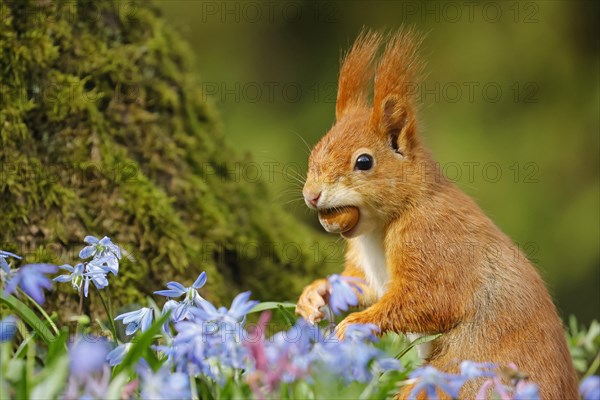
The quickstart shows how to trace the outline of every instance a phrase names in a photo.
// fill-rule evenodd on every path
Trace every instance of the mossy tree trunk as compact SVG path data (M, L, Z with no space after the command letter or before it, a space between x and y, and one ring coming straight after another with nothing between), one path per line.
M309 232L269 201L267 186L244 181L230 172L245 162L224 141L217 128L217 118L200 91L186 46L164 23L156 9L144 3L97 1L64 2L28 1L0 2L0 131L0 222L0 248L26 256L23 262L75 263L84 235L108 236L132 254L133 260L124 260L118 278L111 278L110 290L120 305L139 301L173 279L189 285L203 269L210 278L204 294L211 300L227 301L240 289L251 289L259 299L291 299L310 277L323 272L323 265L309 248L313 241ZM62 303L66 297L78 297L66 284L50 300Z

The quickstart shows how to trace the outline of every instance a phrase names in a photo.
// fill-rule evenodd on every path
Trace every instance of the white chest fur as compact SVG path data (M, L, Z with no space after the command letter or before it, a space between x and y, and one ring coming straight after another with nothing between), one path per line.
M389 275L383 243L384 239L383 234L378 231L374 231L360 236L355 239L358 248L359 264L363 270L368 283L376 292L378 298L381 298L386 291L389 280ZM416 347L419 358L424 359L430 354L431 348L429 343L418 345ZM422 336L422 334L407 333L408 339L412 341Z
M359 264L363 270L368 283L376 292L379 298L385 293L389 277L383 243L383 234L377 230L372 232L356 238L359 258Z

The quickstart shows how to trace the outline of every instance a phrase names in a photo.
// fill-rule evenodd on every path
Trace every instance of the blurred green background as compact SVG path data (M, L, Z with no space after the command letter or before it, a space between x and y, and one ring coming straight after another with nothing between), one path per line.
M599 3L570 1L516 2L421 2L411 1L277 2L163 1L157 3L169 23L182 35L194 52L205 95L215 103L223 121L222 130L237 150L250 153L255 163L230 172L250 181L259 177L270 184L274 200L319 231L317 219L301 202L300 186L293 176L304 171L308 152L304 141L313 146L334 122L336 84L340 55L349 47L363 26L378 30L395 29L406 23L427 34L422 54L427 61L427 77L417 92L423 103L421 133L449 178L477 200L486 213L525 250L541 271L563 315L574 313L583 321L598 318L600 306L599 197ZM333 263L341 264L343 243L332 235L314 254Z

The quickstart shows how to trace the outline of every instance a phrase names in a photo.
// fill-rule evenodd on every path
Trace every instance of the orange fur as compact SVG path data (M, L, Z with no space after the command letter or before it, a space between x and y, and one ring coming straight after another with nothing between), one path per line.
M443 177L432 157L419 140L415 102L406 89L420 75L421 65L415 55L421 39L412 33L400 32L391 37L377 65L372 108L365 103L370 67L382 39L375 33L363 33L344 61L341 71L336 122L330 131L314 148L309 159L309 171L304 190L306 199L321 195L316 208L328 208L352 205L360 209L359 224L348 234L345 274L364 278L371 288L361 300L367 309L350 314L338 327L341 337L350 323L374 323L383 332L390 331L423 334L441 332L442 336L432 343L432 350L426 361L443 371L457 372L461 360L489 361L504 365L513 363L539 385L542 398L577 398L577 379L565 341L562 325L552 301L539 274L518 248L494 224L471 199ZM317 305L326 302L326 281L320 280L306 288L299 300L297 313L315 320L321 318ZM355 170L354 165L357 155L366 153L373 157L375 165L369 170ZM466 384L461 393L461 398L473 398L478 389L477 384Z
M347 54L342 63L340 74L336 104L336 119L341 119L346 110L352 106L361 105L367 105L367 90L372 70L374 58L382 40L381 34L364 31L358 37L349 53Z

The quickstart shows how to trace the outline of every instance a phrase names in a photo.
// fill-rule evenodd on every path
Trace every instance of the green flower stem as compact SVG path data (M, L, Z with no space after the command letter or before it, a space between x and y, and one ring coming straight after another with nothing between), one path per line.
M26 382L24 394L26 395L26 398L29 398L30 391L33 386L31 383L33 379L35 372L35 368L36 344L34 340L28 342L27 347L25 371L24 370L25 376L25 382Z
M34 334L30 334L27 328L23 322L19 322L18 330L21 335L22 335L23 339L23 341L19 346L15 352L13 359L17 359L25 349L28 349L28 345L30 341L34 338Z
M107 293L107 297L108 312L109 316L113 322L113 326L114 325L113 312L112 307L112 303L111 298L112 298L110 290L110 286L108 286L106 287ZM115 340L116 342L117 338L115 335Z
M114 340L117 341L118 339L116 328L112 314L109 307L107 303L104 299L100 291L94 286L94 288L101 301L104 308L107 314L110 324L111 331L113 335Z
M193 400L199 400L199 398L197 390L195 377L191 374L189 374L190 386L192 397Z
M600 365L600 353L598 353L593 361L585 374L584 373L584 378L589 376L594 375Z
M59 333L59 330L56 325L45 311L37 302L21 289L19 287L18 291L19 289L20 294L27 298L29 300L48 322L51 327L56 335L60 334Z
M79 305L79 314L81 315L83 311L83 302L84 296L83 289L82 291L80 287L79 294L80 294Z

